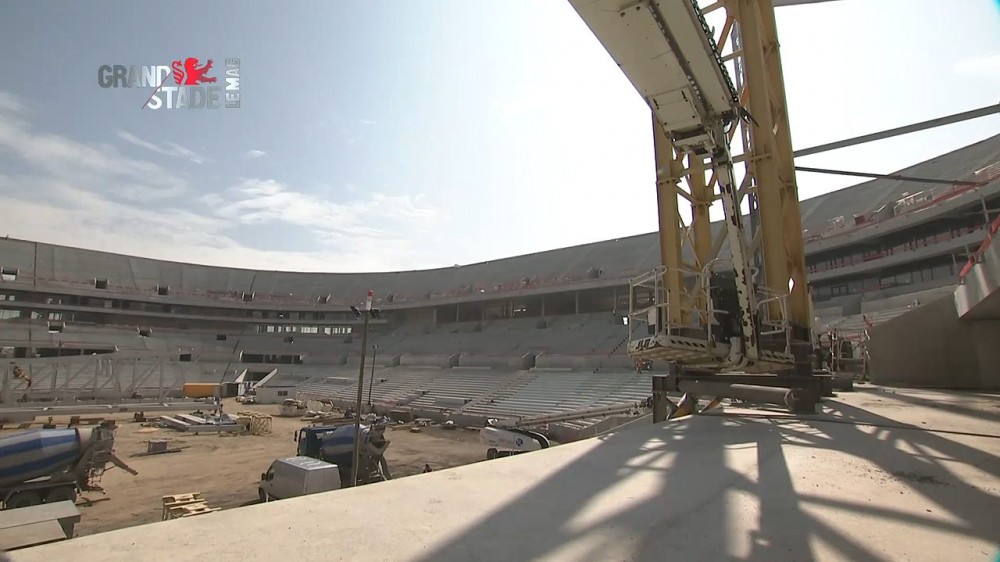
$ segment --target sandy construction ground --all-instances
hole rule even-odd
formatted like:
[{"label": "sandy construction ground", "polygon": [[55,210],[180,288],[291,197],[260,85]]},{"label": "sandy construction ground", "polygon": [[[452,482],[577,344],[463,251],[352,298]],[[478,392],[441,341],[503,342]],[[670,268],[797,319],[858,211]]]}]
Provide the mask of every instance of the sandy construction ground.
[{"label": "sandy construction ground", "polygon": [[[234,402],[225,404],[225,411],[232,413],[247,410],[273,415],[272,434],[263,436],[212,434],[193,435],[168,429],[151,430],[132,420],[132,414],[117,415],[116,454],[139,473],[135,477],[115,467],[104,474],[101,484],[107,493],[89,492],[81,495],[82,522],[76,527],[80,536],[154,522],[161,521],[161,497],[165,495],[200,492],[211,507],[230,509],[256,502],[259,477],[275,458],[294,456],[296,448],[293,438],[296,430],[309,424],[297,418],[277,418],[278,407],[266,405],[244,406]],[[391,442],[386,455],[393,478],[419,474],[426,462],[435,470],[486,460],[486,447],[479,442],[478,431],[461,429],[446,431],[438,427],[422,428],[421,433],[411,433],[408,426],[397,426],[387,430],[386,435]],[[144,456],[132,456],[146,451],[149,439],[170,439],[170,448],[181,448],[181,452]],[[64,428],[69,419],[55,418],[55,424]],[[83,498],[99,501],[86,505]]]}]

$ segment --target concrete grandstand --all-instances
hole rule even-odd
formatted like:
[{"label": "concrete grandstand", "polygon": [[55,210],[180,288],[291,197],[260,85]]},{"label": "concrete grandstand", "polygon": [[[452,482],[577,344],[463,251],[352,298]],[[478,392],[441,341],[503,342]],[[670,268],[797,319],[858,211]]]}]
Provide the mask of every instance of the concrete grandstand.
[{"label": "concrete grandstand", "polygon": [[[258,381],[269,375],[267,384],[291,387],[312,397],[349,400],[355,395],[360,343],[355,336],[359,322],[348,308],[372,288],[383,315],[374,321],[370,343],[377,346],[372,402],[425,413],[524,416],[640,400],[650,393],[649,376],[637,373],[625,352],[629,278],[658,265],[657,233],[652,233],[480,263],[428,270],[380,273],[302,273],[228,268],[163,261],[7,238],[0,240],[0,347],[10,359],[30,368],[34,382],[7,381],[3,399],[39,400],[76,394],[176,395],[185,381]],[[955,291],[960,270],[983,239],[1000,205],[1000,135],[902,170],[899,175],[946,181],[932,184],[880,178],[800,203],[816,317],[820,324],[847,332],[880,322]]]}]

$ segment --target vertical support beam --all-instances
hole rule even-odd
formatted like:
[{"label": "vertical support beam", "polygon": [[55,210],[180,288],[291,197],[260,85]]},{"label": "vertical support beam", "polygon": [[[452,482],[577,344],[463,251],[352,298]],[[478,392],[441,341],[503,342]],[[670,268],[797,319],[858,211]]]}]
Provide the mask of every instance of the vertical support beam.
[{"label": "vertical support beam", "polygon": [[674,147],[652,113],[656,175],[656,185],[659,226],[659,237],[661,262],[667,269],[663,276],[662,285],[669,296],[666,322],[678,322],[682,321],[681,306],[681,272],[679,268],[682,264],[681,239],[678,217],[678,206],[677,185],[683,174],[683,166],[675,154]]},{"label": "vertical support beam", "polygon": [[[707,184],[705,176],[706,170],[703,158],[692,154],[688,158],[688,181],[691,193],[692,231],[692,243],[694,250],[696,267],[702,268],[713,259],[713,246],[709,210],[714,198],[713,189]],[[696,289],[694,293],[695,297],[695,307],[700,311],[708,309],[707,296]],[[706,325],[712,320],[702,313],[701,318],[702,323]]]},{"label": "vertical support beam", "polygon": [[579,291],[574,291],[574,311],[575,315],[580,313],[579,297]]},{"label": "vertical support beam", "polygon": [[812,325],[811,297],[809,293],[798,191],[794,162],[794,153],[791,135],[774,7],[770,0],[760,1],[762,31],[766,33],[765,60],[769,82],[768,86],[774,121],[775,147],[775,156],[779,171],[784,181],[781,185],[784,237],[788,273],[793,285],[788,301],[790,322],[806,330]]},{"label": "vertical support beam", "polygon": [[787,110],[773,5],[770,0],[738,0],[736,4],[742,50],[744,56],[746,85],[749,93],[749,110],[757,124],[749,124],[751,143],[750,169],[755,178],[760,209],[763,261],[767,287],[780,295],[789,292],[789,280],[793,282],[788,300],[788,320],[800,329],[809,330],[809,302],[801,224]]},{"label": "vertical support beam", "polygon": [[699,267],[703,267],[711,259],[712,251],[712,239],[709,212],[713,199],[713,190],[708,187],[705,177],[706,168],[702,158],[692,154],[688,156],[689,182],[692,198],[692,220],[693,242],[696,262]]}]

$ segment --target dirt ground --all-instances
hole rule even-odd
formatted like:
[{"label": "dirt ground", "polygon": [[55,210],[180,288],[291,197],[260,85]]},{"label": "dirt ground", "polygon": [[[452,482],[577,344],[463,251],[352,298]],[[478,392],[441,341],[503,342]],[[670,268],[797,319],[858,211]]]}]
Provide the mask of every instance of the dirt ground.
[{"label": "dirt ground", "polygon": [[[117,421],[115,453],[139,473],[136,477],[116,467],[106,472],[101,483],[107,494],[87,492],[80,497],[82,520],[76,527],[80,536],[161,521],[161,497],[165,495],[200,492],[211,507],[229,509],[257,502],[257,485],[260,476],[276,458],[294,456],[296,449],[294,434],[299,428],[309,425],[298,418],[277,418],[278,406],[264,405],[247,406],[227,401],[224,410],[231,413],[247,410],[273,415],[272,433],[264,436],[212,434],[195,435],[162,428],[152,431],[133,421],[132,414],[109,416]],[[390,444],[386,456],[393,479],[418,474],[426,463],[436,470],[486,460],[486,447],[479,442],[478,430],[459,429],[447,431],[437,427],[425,427],[418,433],[411,433],[408,426],[393,426],[385,432]],[[170,438],[170,448],[183,448],[180,452],[146,456],[132,456],[146,451],[148,439]],[[69,417],[54,419],[57,426],[64,427]],[[83,498],[99,501],[86,505]],[[149,413],[150,418],[159,414]]]}]

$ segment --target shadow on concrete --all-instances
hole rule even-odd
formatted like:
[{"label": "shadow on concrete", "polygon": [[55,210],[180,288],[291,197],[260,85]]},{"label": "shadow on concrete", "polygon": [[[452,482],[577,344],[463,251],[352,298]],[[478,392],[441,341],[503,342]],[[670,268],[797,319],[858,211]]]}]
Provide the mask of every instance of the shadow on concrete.
[{"label": "shadow on concrete", "polygon": [[[698,419],[667,423],[637,431],[625,431],[598,438],[599,445],[441,547],[419,559],[428,562],[493,559],[528,560],[561,555],[579,559],[602,560],[620,559],[624,547],[635,560],[693,559],[767,561],[784,560],[817,561],[816,544],[824,544],[825,554],[860,562],[898,559],[877,545],[866,544],[863,532],[844,533],[803,508],[811,507],[850,513],[862,527],[881,520],[905,523],[917,530],[937,530],[993,542],[1000,536],[1000,519],[986,515],[1000,513],[1000,500],[961,481],[946,466],[950,461],[979,467],[993,475],[1000,473],[1000,461],[994,456],[942,436],[917,429],[888,429],[783,417],[751,420],[724,413],[715,415],[724,427]],[[860,460],[857,465],[879,477],[892,478],[927,501],[927,506],[947,511],[955,521],[947,522],[919,510],[905,511],[880,506],[876,497],[868,503],[835,499],[809,491],[824,485],[824,478],[851,479],[859,475],[791,469],[786,455],[797,447],[833,449]],[[899,422],[835,402],[827,404],[829,412],[846,419],[864,419],[866,424],[898,426]],[[730,530],[734,528],[753,528],[748,537]],[[620,487],[621,483],[635,478],[640,486]],[[756,514],[756,528],[746,520]],[[623,457],[622,450],[634,450],[634,454]],[[755,449],[756,455],[745,455],[745,449]],[[736,517],[743,519],[743,525],[733,525]],[[757,473],[756,482],[745,475]]]},{"label": "shadow on concrete", "polygon": [[[860,390],[865,394],[877,399],[893,399],[907,404],[936,409],[953,414],[963,416],[977,420],[1000,422],[1000,408],[995,411],[974,408],[960,403],[940,400],[940,394],[928,399],[916,394],[927,391],[923,389],[899,389],[871,388]],[[992,401],[996,406],[1000,407],[1000,394],[988,392],[966,391],[949,391],[948,397],[955,397],[966,398],[970,401]]]}]

